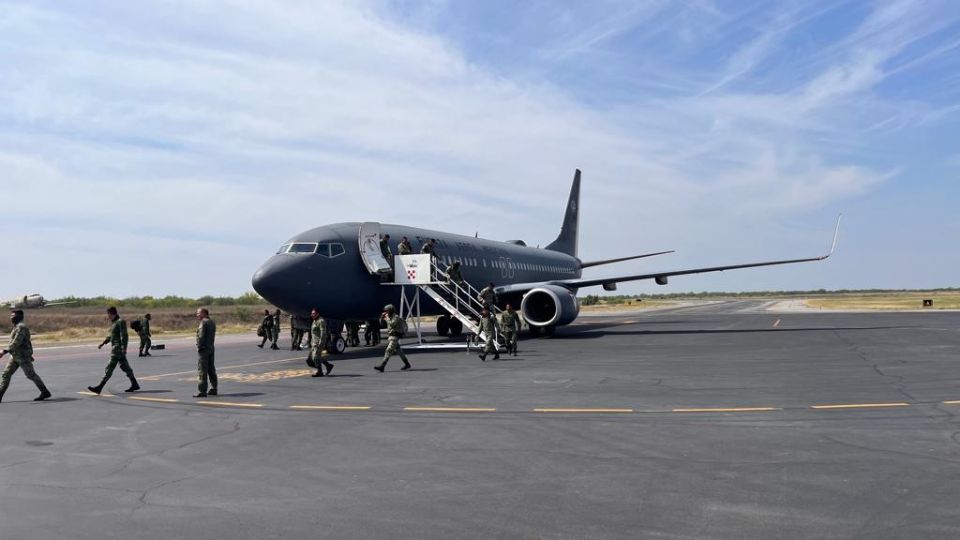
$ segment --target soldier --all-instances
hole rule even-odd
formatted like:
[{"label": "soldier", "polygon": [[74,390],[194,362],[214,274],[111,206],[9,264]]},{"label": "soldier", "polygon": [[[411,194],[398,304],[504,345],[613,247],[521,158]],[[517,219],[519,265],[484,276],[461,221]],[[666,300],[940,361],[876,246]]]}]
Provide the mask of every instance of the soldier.
[{"label": "soldier", "polygon": [[392,267],[393,261],[393,255],[389,245],[390,235],[386,234],[381,238],[380,243],[380,249],[382,255]]},{"label": "soldier", "polygon": [[88,390],[99,396],[103,388],[112,375],[118,364],[129,379],[131,385],[125,392],[134,392],[141,389],[126,358],[129,337],[126,322],[119,315],[116,307],[111,307],[107,309],[108,318],[111,323],[109,332],[105,339],[97,348],[101,349],[105,344],[111,344],[111,352],[110,359],[105,369],[105,375],[98,385],[88,387]]},{"label": "soldier", "polygon": [[409,255],[413,253],[411,244],[407,237],[404,236],[400,242],[397,247],[398,255]]},{"label": "soldier", "polygon": [[488,286],[481,290],[478,296],[478,300],[482,303],[484,308],[491,309],[496,305],[497,297],[495,291],[495,287],[493,282],[490,282]]},{"label": "soldier", "polygon": [[493,359],[497,361],[500,357],[496,344],[496,335],[500,328],[498,323],[495,317],[491,316],[490,312],[486,307],[481,312],[481,318],[478,325],[480,333],[484,334],[485,342],[484,350],[478,357],[485,362],[487,354],[492,353],[495,355]]},{"label": "soldier", "polygon": [[278,342],[281,329],[281,311],[278,309],[276,309],[273,316],[273,327],[271,339],[272,343],[271,348],[273,350],[279,350]]},{"label": "soldier", "polygon": [[196,344],[198,352],[198,393],[193,397],[200,398],[218,395],[218,383],[215,365],[215,348],[216,326],[210,317],[207,308],[201,308],[196,311],[196,317],[199,322],[196,337]]},{"label": "soldier", "polygon": [[359,332],[360,322],[352,321],[345,324],[347,332],[347,344],[352,347],[358,347],[360,343]]},{"label": "soldier", "polygon": [[381,342],[380,324],[378,319],[373,319],[366,321],[364,335],[366,346],[376,346]]},{"label": "soldier", "polygon": [[292,344],[290,349],[298,351],[302,349],[302,343],[304,335],[304,330],[298,326],[295,316],[291,314],[290,316],[291,340]]},{"label": "soldier", "polygon": [[41,393],[33,401],[42,401],[48,399],[52,395],[45,386],[42,380],[35,371],[33,365],[33,351],[29,328],[23,322],[25,317],[23,310],[13,310],[9,316],[13,327],[8,347],[0,351],[0,358],[9,353],[11,357],[4,370],[0,379],[0,402],[9,386],[12,375],[19,369],[22,369],[26,377],[35,384]]},{"label": "soldier", "polygon": [[429,254],[433,257],[436,257],[435,249],[436,239],[430,239],[422,246],[421,250],[421,254]]},{"label": "soldier", "polygon": [[513,356],[517,356],[517,345],[518,337],[521,327],[520,317],[513,309],[512,305],[507,304],[505,310],[501,315],[501,319],[500,323],[505,342],[507,349],[507,355],[512,352]]},{"label": "soldier", "polygon": [[138,331],[138,335],[140,340],[138,357],[153,356],[149,353],[152,344],[150,326],[150,322],[152,318],[151,314],[147,313],[140,322],[140,328]]},{"label": "soldier", "polygon": [[264,316],[258,328],[258,335],[263,337],[261,344],[258,345],[259,348],[263,348],[267,341],[272,339],[273,325],[274,320],[272,315],[270,313],[266,308],[264,311]]},{"label": "soldier", "polygon": [[[323,377],[330,374],[334,366],[327,360],[322,355],[329,337],[329,332],[326,322],[320,315],[317,309],[313,308],[310,315],[312,321],[310,333],[311,335],[311,346],[307,361],[307,364],[318,369],[311,377]],[[322,369],[326,367],[326,374]]]},{"label": "soldier", "polygon": [[458,287],[462,287],[464,281],[461,273],[459,261],[454,261],[447,269],[448,278],[447,281],[448,284],[456,284]]},{"label": "soldier", "polygon": [[401,370],[409,370],[411,366],[401,348],[399,341],[403,334],[403,321],[400,317],[396,315],[394,306],[390,304],[385,307],[381,318],[386,320],[388,337],[383,362],[379,365],[373,368],[382,373],[392,355],[397,354],[399,355],[404,364]]}]

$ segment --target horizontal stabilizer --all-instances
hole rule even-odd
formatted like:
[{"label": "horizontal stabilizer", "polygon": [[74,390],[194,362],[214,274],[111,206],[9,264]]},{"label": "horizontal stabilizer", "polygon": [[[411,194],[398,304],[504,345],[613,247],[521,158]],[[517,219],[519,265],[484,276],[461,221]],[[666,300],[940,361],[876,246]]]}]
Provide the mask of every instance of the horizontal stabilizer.
[{"label": "horizontal stabilizer", "polygon": [[626,257],[586,262],[581,263],[581,268],[585,268],[610,264],[632,260],[651,257],[675,252],[673,249],[668,251],[664,251]]}]

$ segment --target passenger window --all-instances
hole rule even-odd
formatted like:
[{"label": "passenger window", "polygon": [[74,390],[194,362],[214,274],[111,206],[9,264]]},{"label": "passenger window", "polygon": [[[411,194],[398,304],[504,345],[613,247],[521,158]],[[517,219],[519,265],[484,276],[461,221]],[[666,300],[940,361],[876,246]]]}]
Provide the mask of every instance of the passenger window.
[{"label": "passenger window", "polygon": [[291,244],[288,253],[294,253],[303,254],[314,253],[316,250],[318,245],[315,243],[295,243]]},{"label": "passenger window", "polygon": [[318,248],[317,253],[322,256],[326,257],[330,257],[330,245],[328,244],[322,244],[318,246]]},{"label": "passenger window", "polygon": [[345,250],[342,244],[335,243],[329,245],[330,255],[332,257],[336,257],[345,253]]}]

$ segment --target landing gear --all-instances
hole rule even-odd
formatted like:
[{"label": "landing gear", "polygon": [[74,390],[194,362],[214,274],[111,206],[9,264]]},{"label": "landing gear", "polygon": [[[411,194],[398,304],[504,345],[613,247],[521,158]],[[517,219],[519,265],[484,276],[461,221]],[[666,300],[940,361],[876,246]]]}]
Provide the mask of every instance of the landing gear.
[{"label": "landing gear", "polygon": [[556,325],[546,326],[538,326],[530,325],[529,328],[530,335],[536,337],[542,336],[551,337],[555,334],[556,329]]},{"label": "landing gear", "polygon": [[450,332],[453,337],[457,338],[461,336],[463,332],[463,324],[460,320],[456,319],[450,319],[450,322],[449,326]]},{"label": "landing gear", "polygon": [[331,354],[344,354],[346,347],[346,342],[342,336],[336,335],[332,336],[331,340],[326,350]]},{"label": "landing gear", "polygon": [[451,322],[455,321],[455,319],[452,319],[448,316],[445,315],[438,317],[436,325],[437,325],[437,332],[439,336],[445,337],[450,333],[451,329]]}]

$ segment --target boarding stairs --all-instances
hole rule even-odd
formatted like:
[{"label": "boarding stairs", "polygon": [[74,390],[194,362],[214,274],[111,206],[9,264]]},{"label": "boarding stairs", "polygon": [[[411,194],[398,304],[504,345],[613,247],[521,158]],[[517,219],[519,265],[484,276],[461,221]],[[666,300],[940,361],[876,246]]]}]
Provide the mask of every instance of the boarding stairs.
[{"label": "boarding stairs", "polygon": [[[420,289],[438,304],[453,317],[462,323],[463,327],[479,337],[482,343],[486,341],[486,336],[481,332],[476,321],[480,321],[483,305],[479,298],[481,292],[465,281],[458,283],[451,281],[447,272],[450,266],[446,265],[442,270],[439,265],[444,264],[434,257],[431,265],[432,283],[419,285]],[[501,310],[494,305],[490,307],[492,316],[498,317]]]}]

